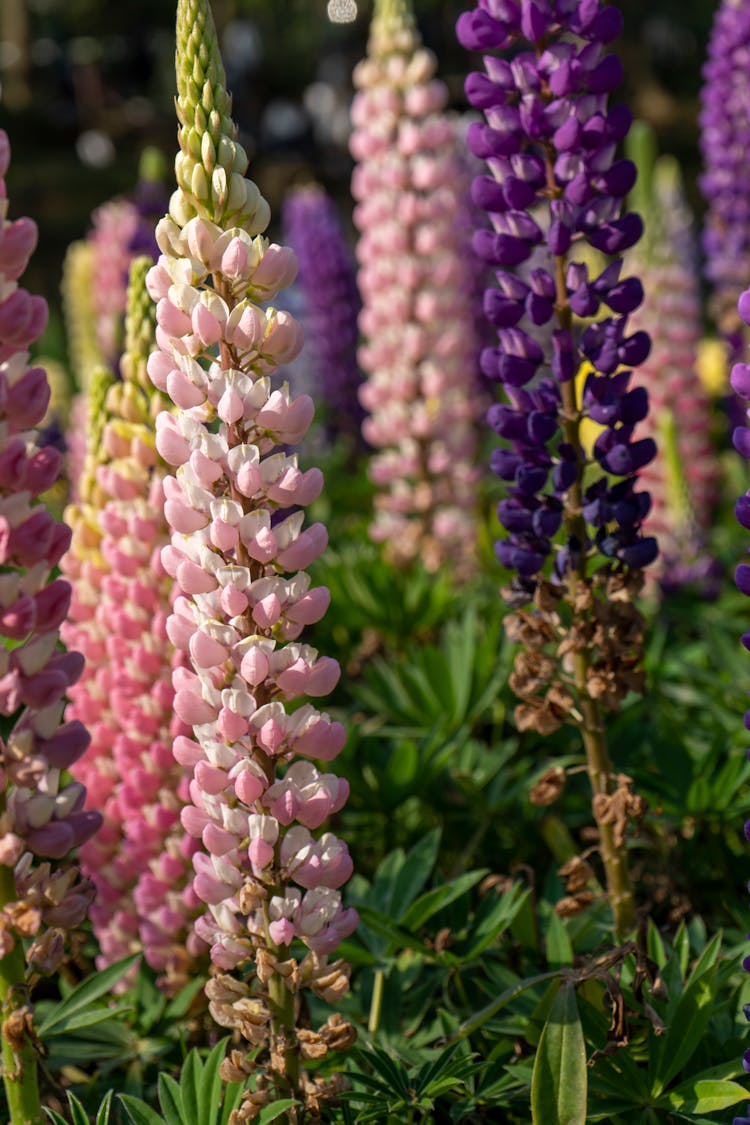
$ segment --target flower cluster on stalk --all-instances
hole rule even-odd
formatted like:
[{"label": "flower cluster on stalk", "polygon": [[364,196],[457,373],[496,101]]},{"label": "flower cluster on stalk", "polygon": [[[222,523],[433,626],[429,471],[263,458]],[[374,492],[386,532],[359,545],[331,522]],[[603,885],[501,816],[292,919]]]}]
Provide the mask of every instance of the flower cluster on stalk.
[{"label": "flower cluster on stalk", "polygon": [[476,537],[475,518],[476,471],[473,463],[479,398],[470,253],[462,219],[468,205],[468,186],[459,154],[456,123],[444,112],[448,97],[446,85],[435,78],[436,60],[422,45],[407,0],[377,0],[366,58],[356,67],[350,149],[357,163],[352,180],[355,225],[360,230],[358,282],[364,305],[359,322],[365,340],[358,357],[367,377],[359,396],[369,415],[363,426],[364,437],[378,452],[371,462],[370,475],[378,489],[371,533],[397,562],[419,559],[431,570],[446,562],[463,569],[470,565]]},{"label": "flower cluster on stalk", "polygon": [[357,321],[361,306],[353,262],[333,200],[318,186],[305,186],[293,190],[284,203],[283,222],[285,237],[297,256],[299,267],[298,281],[304,296],[304,319],[309,338],[306,347],[314,353],[316,384],[325,412],[327,429],[330,439],[341,434],[357,439],[364,415],[357,396],[361,380],[357,357],[358,330]]},{"label": "flower cluster on stalk", "polygon": [[750,109],[750,8],[737,0],[722,0],[716,12],[703,71],[702,108],[699,119],[701,148],[705,169],[700,182],[707,206],[703,240],[707,276],[713,287],[712,305],[715,322],[727,342],[732,361],[740,358],[745,331],[742,319],[737,312],[737,302],[746,285],[750,268],[750,153],[746,142]]},{"label": "flower cluster on stalk", "polygon": [[65,774],[86,750],[90,736],[78,720],[64,721],[65,696],[81,675],[82,655],[58,649],[59,631],[70,605],[70,583],[50,576],[70,544],[70,529],[53,518],[38,498],[56,481],[60,468],[60,453],[50,446],[38,447],[34,431],[47,411],[50,392],[44,368],[30,365],[28,347],[41,334],[47,319],[46,303],[17,285],[36,243],[36,227],[30,219],[8,220],[5,180],[11,154],[6,133],[0,130],[0,563],[0,636],[0,714],[6,717],[5,736],[0,742],[0,957],[7,958],[20,938],[35,938],[26,951],[26,960],[36,971],[53,972],[63,956],[63,931],[78,926],[85,918],[94,890],[89,880],[80,878],[75,863],[56,864],[91,837],[101,824],[100,812],[84,810],[85,788],[79,782],[66,780]]},{"label": "flower cluster on stalk", "polygon": [[73,772],[87,786],[90,803],[103,811],[104,827],[80,852],[83,867],[98,889],[90,917],[101,948],[98,964],[102,967],[140,948],[169,992],[186,982],[205,946],[191,931],[200,904],[191,888],[191,857],[197,846],[181,829],[180,812],[188,797],[186,772],[172,758],[172,740],[187,729],[174,717],[172,680],[173,650],[165,629],[174,585],[160,563],[160,549],[169,539],[165,518],[162,479],[166,468],[155,450],[154,416],[166,404],[147,379],[146,362],[154,344],[155,310],[145,288],[145,276],[153,261],[147,256],[132,262],[120,381],[94,377],[89,456],[82,479],[81,500],[66,513],[74,529],[73,546],[64,566],[75,588],[70,618],[63,630],[63,640],[81,650],[87,661],[82,678],[71,692],[71,712],[86,722],[92,733],[91,745]]},{"label": "flower cluster on stalk", "polygon": [[[497,332],[497,344],[481,351],[481,370],[505,392],[488,410],[488,422],[505,443],[492,454],[491,467],[508,488],[496,511],[506,535],[495,544],[498,560],[514,574],[504,596],[514,611],[503,619],[509,637],[519,644],[509,684],[520,700],[515,712],[517,727],[548,734],[566,722],[580,730],[592,795],[592,807],[615,933],[621,938],[635,926],[635,900],[628,869],[626,830],[646,809],[627,776],[616,772],[609,754],[604,712],[616,710],[629,691],[643,691],[644,622],[633,601],[643,584],[643,568],[658,555],[655,538],[642,534],[651,499],[637,488],[638,475],[656,456],[654,438],[637,436],[637,427],[648,414],[648,394],[632,370],[647,358],[651,344],[645,330],[632,330],[628,320],[644,299],[641,281],[624,273],[622,255],[636,243],[642,233],[642,219],[622,206],[637,177],[632,161],[618,157],[618,147],[628,133],[632,118],[625,106],[609,106],[609,94],[621,82],[622,66],[606,47],[620,33],[622,18],[616,7],[597,0],[482,0],[458,18],[457,34],[464,47],[483,53],[484,69],[467,77],[466,96],[484,118],[471,124],[466,138],[473,154],[487,162],[487,173],[475,177],[472,196],[489,215],[489,225],[474,232],[474,251],[494,271],[495,283],[485,292],[484,313]],[[574,877],[560,906],[567,914],[591,902],[591,892]],[[581,425],[590,421],[600,428],[590,452]]]},{"label": "flower cluster on stalk", "polygon": [[[256,1077],[232,1123],[255,1119],[271,1090],[301,1095],[312,1112],[337,1085],[300,1071],[300,1060],[317,1058],[352,1041],[353,1030],[335,1013],[318,1032],[300,1025],[300,991],[306,987],[331,1000],[347,989],[348,967],[328,957],[357,924],[356,912],[343,908],[340,888],[352,871],[348,850],[331,832],[314,833],[346,800],[348,784],[314,763],[331,761],[344,745],[345,729],[300,697],[327,695],[339,679],[339,665],[299,640],[304,626],[320,619],[328,607],[328,590],[313,586],[304,570],[326,546],[326,530],[320,523],[304,528],[304,510],[320,493],[323,477],[318,469],[300,470],[296,456],[282,449],[299,442],[312,420],[313,402],[271,382],[277,366],[293,359],[301,345],[301,332],[292,317],[268,304],[296,273],[294,254],[264,238],[270,208],[246,175],[247,158],[237,139],[207,0],[179,0],[177,24],[177,71],[180,150],[175,163],[178,187],[156,232],[162,254],[146,280],[156,304],[158,350],[148,360],[149,377],[177,408],[157,416],[157,448],[174,473],[164,478],[165,512],[172,536],[161,562],[180,589],[166,630],[189,663],[174,672],[175,712],[194,732],[174,740],[174,756],[193,773],[182,824],[205,848],[194,855],[194,889],[207,908],[195,925],[218,970],[206,986],[212,1014],[220,1024],[240,1031],[251,1053],[234,1050],[222,1068],[225,1078]],[[249,980],[230,971],[252,962],[256,970]]]}]

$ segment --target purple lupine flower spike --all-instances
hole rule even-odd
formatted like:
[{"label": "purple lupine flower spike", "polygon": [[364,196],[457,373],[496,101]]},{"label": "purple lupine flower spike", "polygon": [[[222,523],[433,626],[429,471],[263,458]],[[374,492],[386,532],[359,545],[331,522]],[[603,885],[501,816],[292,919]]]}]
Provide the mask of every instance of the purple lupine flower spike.
[{"label": "purple lupine flower spike", "polygon": [[[647,393],[631,384],[631,368],[646,359],[650,344],[646,332],[628,332],[628,316],[643,300],[640,281],[622,276],[622,254],[641,237],[640,216],[623,212],[623,200],[635,181],[633,162],[616,158],[616,147],[630,128],[630,114],[623,106],[608,107],[608,93],[621,82],[622,64],[604,48],[621,30],[620,12],[595,0],[577,3],[481,2],[459,18],[457,30],[462,45],[477,51],[516,49],[512,61],[495,54],[485,55],[486,72],[470,74],[465,88],[471,104],[484,111],[484,119],[469,126],[468,143],[474,154],[488,161],[490,174],[475,178],[472,198],[490,214],[491,228],[476,231],[475,252],[496,270],[497,285],[485,292],[485,314],[497,330],[497,347],[484,348],[481,359],[484,374],[504,388],[506,401],[491,406],[487,420],[507,444],[493,453],[490,466],[511,487],[497,514],[508,535],[495,545],[500,562],[517,572],[521,587],[529,593],[552,551],[554,537],[563,524],[565,541],[558,549],[553,570],[558,579],[580,569],[585,555],[597,552],[630,568],[641,568],[657,556],[656,540],[642,536],[641,525],[649,506],[648,494],[635,491],[636,474],[656,455],[652,438],[635,439],[635,427],[647,414]],[[604,427],[593,449],[593,462],[604,472],[583,477],[585,462],[577,437],[580,411]],[[613,258],[602,272],[592,277],[579,249],[584,244]],[[580,403],[576,401],[573,378],[586,360],[591,366]],[[607,315],[578,332],[571,316],[595,317],[603,306]]]},{"label": "purple lupine flower spike", "polygon": [[750,7],[735,0],[723,0],[716,13],[703,72],[702,109],[700,116],[700,142],[705,168],[700,185],[708,206],[703,239],[706,258],[706,274],[713,287],[713,316],[729,347],[731,360],[740,359],[744,330],[737,312],[737,302],[750,274],[750,148],[747,143],[750,136],[750,72],[747,67],[750,48]]},{"label": "purple lupine flower spike", "polygon": [[298,282],[304,294],[306,331],[314,357],[317,383],[326,414],[328,435],[346,434],[355,439],[359,438],[363,415],[357,394],[361,379],[356,353],[358,338],[357,319],[361,306],[356,280],[353,256],[347,245],[342,225],[333,202],[322,188],[312,185],[293,189],[284,205],[283,220],[286,241],[296,252],[299,264]]}]

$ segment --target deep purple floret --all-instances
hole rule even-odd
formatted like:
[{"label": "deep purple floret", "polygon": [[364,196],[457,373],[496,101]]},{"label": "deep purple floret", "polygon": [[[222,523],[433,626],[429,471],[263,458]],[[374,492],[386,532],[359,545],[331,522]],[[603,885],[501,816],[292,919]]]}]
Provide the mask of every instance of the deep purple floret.
[{"label": "deep purple floret", "polygon": [[[472,193],[475,204],[488,212],[490,226],[476,231],[473,244],[478,257],[494,268],[495,284],[485,292],[483,308],[497,338],[481,352],[481,368],[487,378],[500,385],[507,401],[491,406],[487,421],[506,444],[491,455],[491,468],[510,487],[497,512],[507,536],[495,545],[498,558],[527,582],[541,571],[555,550],[554,572],[561,580],[589,554],[597,553],[627,568],[640,569],[657,557],[656,541],[641,534],[650,498],[634,488],[638,473],[656,456],[654,441],[638,437],[637,427],[648,413],[648,395],[642,387],[630,387],[632,369],[647,358],[651,344],[646,332],[628,332],[628,316],[643,302],[643,288],[638,278],[622,276],[622,254],[640,238],[643,224],[638,214],[624,212],[623,200],[635,184],[635,165],[616,154],[632,118],[625,106],[608,106],[608,95],[622,79],[621,62],[604,48],[621,29],[621,13],[603,0],[481,0],[459,18],[456,34],[465,48],[483,53],[484,72],[470,74],[465,85],[468,101],[484,115],[468,129],[467,142],[475,156],[488,161],[488,172],[475,178]],[[604,428],[589,457],[577,446],[577,410]],[[581,259],[585,244],[613,258],[595,277]],[[574,380],[585,363],[591,369],[583,390],[573,390]],[[571,489],[585,520],[570,515]],[[600,468],[598,480],[586,462],[588,458]],[[602,316],[585,327],[576,322]],[[566,539],[554,542],[562,525]]]}]

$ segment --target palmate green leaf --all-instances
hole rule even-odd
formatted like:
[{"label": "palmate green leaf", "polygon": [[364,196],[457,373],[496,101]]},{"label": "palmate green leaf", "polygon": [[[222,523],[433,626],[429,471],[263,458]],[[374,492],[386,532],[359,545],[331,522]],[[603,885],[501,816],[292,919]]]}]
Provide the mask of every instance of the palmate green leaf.
[{"label": "palmate green leaf", "polygon": [[[49,1037],[71,1029],[70,1021],[72,1017],[78,1017],[91,1005],[102,997],[110,993],[113,987],[139,958],[141,954],[134,954],[121,960],[81,982],[67,997],[56,1006],[43,1022],[36,1032],[42,1041]],[[96,1018],[90,1022],[98,1022],[101,1009],[96,1008]],[[80,1028],[88,1025],[79,1021],[76,1026]]]},{"label": "palmate green leaf", "polygon": [[557,993],[538,1045],[532,1079],[531,1107],[533,1125],[586,1125],[587,1083],[586,1049],[573,983],[565,980]]},{"label": "palmate green leaf", "polygon": [[118,1098],[120,1102],[125,1110],[132,1125],[166,1125],[164,1120],[142,1100],[131,1095],[123,1094],[118,1094]]},{"label": "palmate green leaf", "polygon": [[399,925],[413,931],[417,930],[427,922],[432,916],[463,895],[483,879],[488,872],[487,867],[479,870],[464,873],[448,883],[434,888],[419,897],[399,919]]},{"label": "palmate green leaf", "polygon": [[689,1080],[662,1096],[657,1104],[684,1113],[692,1114],[717,1112],[728,1108],[748,1099],[748,1091],[738,1083],[729,1080],[713,1079],[704,1079],[697,1077]]}]

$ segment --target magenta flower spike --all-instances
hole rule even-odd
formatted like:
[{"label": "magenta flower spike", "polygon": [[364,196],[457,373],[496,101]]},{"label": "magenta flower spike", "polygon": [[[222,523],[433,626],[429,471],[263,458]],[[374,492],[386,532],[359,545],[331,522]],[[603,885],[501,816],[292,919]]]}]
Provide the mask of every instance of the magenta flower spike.
[{"label": "magenta flower spike", "polygon": [[[7,135],[0,129],[0,564],[0,637],[0,713],[14,721],[9,733],[0,743],[0,1006],[4,1021],[21,1019],[21,1042],[13,1042],[3,1027],[2,1044],[3,1075],[11,1120],[42,1125],[43,1118],[36,1083],[36,1054],[22,1015],[28,1001],[27,970],[53,972],[63,956],[63,931],[78,926],[84,919],[94,890],[70,862],[58,864],[93,835],[101,824],[100,812],[84,810],[85,787],[63,777],[85,750],[90,737],[79,721],[64,722],[65,695],[80,676],[83,662],[80,653],[58,650],[59,630],[70,605],[71,587],[63,578],[49,579],[70,544],[70,529],[52,518],[38,498],[57,480],[61,455],[50,446],[37,448],[33,428],[43,420],[51,394],[44,368],[29,365],[28,347],[42,332],[48,315],[45,302],[17,285],[37,241],[36,225],[29,219],[8,220],[5,179],[11,154]],[[34,938],[24,955],[21,938]]]},{"label": "magenta flower spike", "polygon": [[[320,523],[304,528],[304,509],[319,495],[323,481],[319,469],[300,470],[296,455],[281,450],[300,441],[310,423],[314,408],[309,396],[292,397],[288,385],[273,386],[275,369],[299,353],[302,335],[292,317],[268,304],[295,276],[293,252],[262,237],[270,211],[254,183],[244,177],[248,160],[237,142],[210,10],[206,0],[179,0],[177,23],[177,68],[180,150],[175,163],[178,187],[156,234],[162,254],[146,281],[156,305],[158,349],[147,363],[151,379],[177,408],[157,417],[157,449],[175,472],[164,479],[165,513],[172,532],[171,544],[162,551],[162,564],[181,589],[166,630],[187,664],[174,672],[175,712],[194,734],[174,741],[175,758],[191,770],[190,803],[181,814],[184,827],[205,848],[193,857],[196,893],[207,908],[195,926],[219,971],[205,988],[217,1023],[240,1030],[253,1051],[233,1051],[223,1070],[225,1077],[256,1073],[256,1090],[246,1095],[247,1106],[263,1105],[273,1088],[316,1104],[336,1087],[301,1071],[300,1062],[352,1041],[353,1030],[335,1013],[318,1033],[297,1027],[298,993],[305,986],[332,1000],[346,989],[347,967],[327,959],[357,924],[356,911],[343,908],[340,889],[353,869],[346,845],[329,832],[316,833],[345,802],[349,785],[316,763],[329,763],[344,746],[344,728],[301,698],[328,695],[340,677],[338,664],[299,640],[304,626],[320,620],[329,602],[328,590],[312,586],[305,569],[326,546],[326,530]],[[231,977],[231,970],[254,963],[254,974]]]},{"label": "magenta flower spike", "polygon": [[444,112],[449,92],[435,76],[436,60],[422,45],[406,0],[377,0],[366,59],[356,67],[350,149],[357,163],[351,189],[357,203],[353,219],[360,232],[358,279],[364,306],[358,323],[366,341],[359,349],[359,361],[367,377],[359,398],[369,414],[363,425],[363,436],[378,451],[369,470],[377,489],[372,536],[396,563],[420,560],[431,571],[448,562],[465,571],[475,547],[475,424],[480,410],[470,240],[465,219],[470,187],[460,150],[456,123]]},{"label": "magenta flower spike", "polygon": [[155,449],[154,415],[165,402],[154,392],[145,370],[154,337],[154,310],[145,288],[145,275],[153,263],[149,257],[136,259],[131,268],[125,350],[121,364],[123,382],[94,379],[89,461],[83,475],[84,504],[70,510],[75,532],[69,567],[74,586],[73,619],[66,629],[66,639],[79,645],[88,659],[86,672],[71,694],[73,712],[90,725],[93,741],[75,771],[105,815],[103,830],[81,852],[83,866],[97,887],[97,899],[90,916],[100,945],[99,966],[103,967],[140,948],[167,992],[177,991],[196,970],[205,946],[194,934],[192,925],[200,904],[192,889],[192,855],[198,845],[181,830],[180,812],[188,798],[186,771],[172,758],[172,738],[188,731],[174,715],[171,677],[175,656],[165,628],[174,586],[161,564],[160,551],[169,538],[164,516],[163,479],[165,468]]}]

